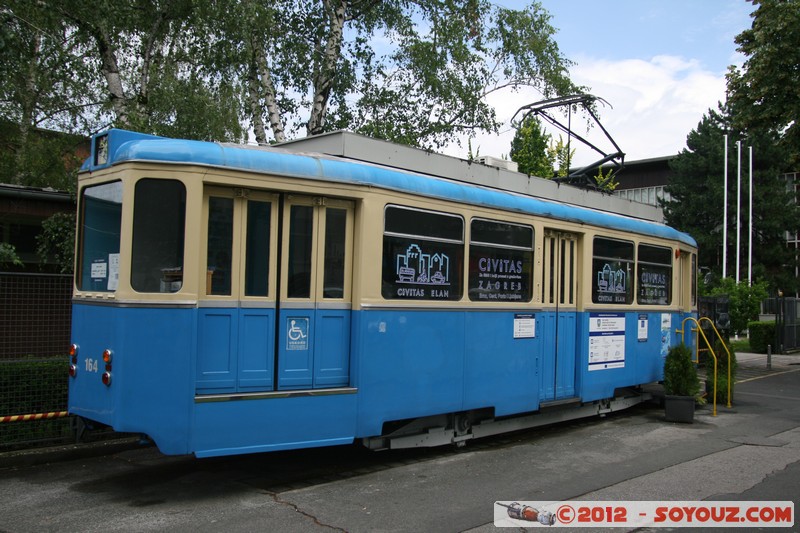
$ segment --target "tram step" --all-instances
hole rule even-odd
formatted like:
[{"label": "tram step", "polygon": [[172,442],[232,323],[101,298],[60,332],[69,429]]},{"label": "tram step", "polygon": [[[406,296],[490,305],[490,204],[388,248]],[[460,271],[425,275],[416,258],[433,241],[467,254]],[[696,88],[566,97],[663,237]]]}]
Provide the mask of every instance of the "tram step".
[{"label": "tram step", "polygon": [[570,398],[566,398],[544,402],[540,402],[540,411],[544,411],[544,410],[572,405],[581,403],[581,397],[572,397]]}]

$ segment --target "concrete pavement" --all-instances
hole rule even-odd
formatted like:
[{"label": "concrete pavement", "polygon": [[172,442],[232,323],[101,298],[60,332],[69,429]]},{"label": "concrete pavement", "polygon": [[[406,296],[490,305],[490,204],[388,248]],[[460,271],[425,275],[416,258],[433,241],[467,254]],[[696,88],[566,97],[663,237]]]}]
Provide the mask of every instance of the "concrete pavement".
[{"label": "concrete pavement", "polygon": [[767,372],[765,356],[739,353],[739,376],[732,409],[719,405],[716,418],[708,405],[697,412],[695,424],[665,423],[662,409],[651,404],[601,419],[596,418],[511,434],[498,439],[470,442],[466,448],[373,453],[346,447],[201,460],[185,457],[166,457],[151,448],[127,450],[99,457],[0,468],[0,531],[16,532],[63,531],[215,531],[492,531],[494,501],[605,500],[793,500],[797,510],[800,492],[800,356],[773,356],[773,369]]}]

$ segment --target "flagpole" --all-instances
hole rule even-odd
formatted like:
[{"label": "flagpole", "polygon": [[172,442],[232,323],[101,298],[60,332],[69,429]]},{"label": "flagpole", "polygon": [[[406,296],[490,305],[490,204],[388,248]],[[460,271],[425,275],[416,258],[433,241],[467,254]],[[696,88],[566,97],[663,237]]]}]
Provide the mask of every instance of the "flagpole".
[{"label": "flagpole", "polygon": [[748,249],[748,286],[752,286],[752,267],[753,245],[753,148],[751,145],[749,148],[749,212],[748,216],[749,226],[748,232],[749,236]]},{"label": "flagpole", "polygon": [[735,280],[738,286],[740,279],[740,259],[741,255],[740,251],[741,245],[741,141],[737,141],[737,200],[736,239],[736,269]]},{"label": "flagpole", "polygon": [[722,277],[723,279],[727,277],[727,235],[728,223],[727,219],[728,213],[728,167],[727,163],[728,159],[728,135],[724,134],[724,180],[723,221],[723,234],[722,257]]}]

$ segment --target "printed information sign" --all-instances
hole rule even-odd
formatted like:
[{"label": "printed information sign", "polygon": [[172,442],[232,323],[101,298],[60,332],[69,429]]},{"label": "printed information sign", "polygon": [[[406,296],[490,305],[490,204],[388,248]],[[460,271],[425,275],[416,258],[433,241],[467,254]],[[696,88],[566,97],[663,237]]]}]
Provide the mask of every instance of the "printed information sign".
[{"label": "printed information sign", "polygon": [[646,342],[648,339],[648,315],[644,314],[640,314],[638,318],[638,342]]},{"label": "printed information sign", "polygon": [[308,335],[309,331],[309,319],[306,317],[292,317],[287,319],[286,342],[286,350],[290,351],[297,350],[305,351],[309,349]]},{"label": "printed information sign", "polygon": [[527,338],[535,338],[535,316],[532,314],[515,314],[514,323],[514,339]]},{"label": "printed information sign", "polygon": [[623,313],[590,313],[588,367],[589,371],[623,368],[625,364],[625,317]]}]

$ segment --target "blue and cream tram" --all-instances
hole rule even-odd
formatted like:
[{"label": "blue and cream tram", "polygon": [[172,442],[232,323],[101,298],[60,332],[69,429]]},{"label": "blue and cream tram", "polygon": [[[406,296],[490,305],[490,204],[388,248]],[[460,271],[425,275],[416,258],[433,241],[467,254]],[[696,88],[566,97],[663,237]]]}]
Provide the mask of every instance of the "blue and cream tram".
[{"label": "blue and cream tram", "polygon": [[93,138],[92,151],[79,176],[79,211],[69,388],[69,412],[125,432],[147,433],[164,453],[210,456],[362,442],[372,448],[444,444],[556,420],[607,412],[637,402],[636,387],[660,380],[665,349],[678,342],[675,331],[695,307],[695,240],[663,224],[390,167],[317,154],[155,137],[112,129]]}]

